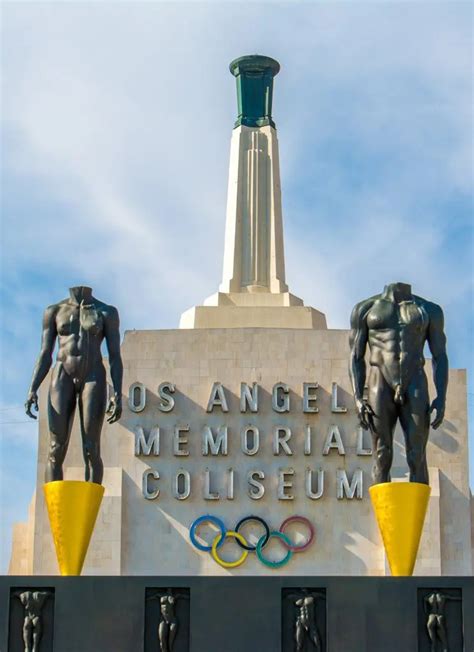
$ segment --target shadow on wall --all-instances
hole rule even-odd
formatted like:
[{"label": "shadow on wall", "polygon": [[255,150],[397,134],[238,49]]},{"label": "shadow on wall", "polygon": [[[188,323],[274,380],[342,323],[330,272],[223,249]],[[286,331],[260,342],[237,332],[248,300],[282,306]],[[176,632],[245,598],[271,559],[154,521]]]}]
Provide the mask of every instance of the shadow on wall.
[{"label": "shadow on wall", "polygon": [[444,420],[442,426],[436,430],[430,429],[430,442],[432,443],[445,452],[453,454],[457,452],[459,445],[458,441],[449,433],[457,433],[457,429],[450,421]]},{"label": "shadow on wall", "polygon": [[471,575],[473,570],[472,565],[471,536],[471,517],[470,492],[466,481],[466,488],[464,493],[440,470],[440,512],[443,516],[441,524],[441,535],[442,565],[441,570],[443,575]]}]

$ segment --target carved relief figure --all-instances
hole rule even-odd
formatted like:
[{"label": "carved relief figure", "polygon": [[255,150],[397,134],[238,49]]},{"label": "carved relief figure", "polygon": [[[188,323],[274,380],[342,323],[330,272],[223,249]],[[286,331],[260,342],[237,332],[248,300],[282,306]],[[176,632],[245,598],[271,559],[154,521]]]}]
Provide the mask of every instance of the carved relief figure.
[{"label": "carved relief figure", "polygon": [[[411,286],[404,283],[393,283],[386,286],[382,294],[371,297],[357,304],[352,311],[350,344],[351,348],[350,372],[358,416],[362,427],[371,431],[373,443],[374,458],[373,479],[375,483],[390,482],[390,473],[393,456],[393,435],[398,418],[404,432],[407,461],[410,473],[410,481],[429,484],[426,456],[426,449],[432,412],[436,413],[431,425],[435,430],[443,422],[448,379],[448,363],[443,313],[441,307],[412,293]],[[424,365],[423,350],[426,342],[432,354],[433,375],[437,396],[430,405]],[[365,357],[367,346],[369,350],[369,373],[367,378]],[[368,387],[367,397],[363,394],[366,382]]]},{"label": "carved relief figure", "polygon": [[19,599],[24,608],[23,634],[24,652],[39,652],[43,628],[41,614],[43,606],[47,598],[53,595],[47,591],[25,591],[23,592],[15,592],[13,595]]},{"label": "carved relief figure", "polygon": [[70,288],[70,297],[50,306],[44,312],[41,351],[35,367],[29,392],[25,407],[27,416],[37,419],[32,412],[33,407],[38,411],[38,400],[37,391],[52,365],[53,351],[58,340],[58,349],[56,361],[52,374],[48,399],[48,415],[50,435],[50,445],[45,476],[45,482],[63,480],[63,464],[68,447],[70,435],[77,404],[79,412],[86,480],[101,484],[103,475],[103,465],[100,452],[100,436],[106,410],[107,392],[106,375],[101,353],[101,345],[104,338],[108,349],[110,370],[114,393],[107,410],[109,424],[120,419],[122,408],[122,382],[123,368],[120,351],[119,316],[117,310],[93,297],[91,288],[83,286]]},{"label": "carved relief figure", "polygon": [[461,601],[461,598],[445,594],[439,591],[433,591],[424,597],[424,608],[427,619],[426,625],[431,644],[431,652],[449,652],[446,624],[446,618],[445,611],[446,601],[450,600],[455,601]]},{"label": "carved relief figure", "polygon": [[175,612],[175,606],[178,599],[189,599],[188,595],[180,593],[173,594],[172,589],[168,589],[166,593],[157,593],[149,597],[148,600],[159,599],[160,603],[160,607],[161,619],[158,628],[158,639],[160,648],[160,652],[172,652],[174,644],[179,628],[179,622]]},{"label": "carved relief figure", "polygon": [[305,643],[308,642],[310,646],[319,652],[323,649],[320,635],[317,628],[315,611],[316,607],[316,601],[321,599],[325,600],[325,594],[302,589],[300,593],[294,594],[290,594],[286,596],[289,599],[296,599],[294,603],[297,608],[297,613],[295,623],[295,648],[296,652],[302,652],[305,648]]}]

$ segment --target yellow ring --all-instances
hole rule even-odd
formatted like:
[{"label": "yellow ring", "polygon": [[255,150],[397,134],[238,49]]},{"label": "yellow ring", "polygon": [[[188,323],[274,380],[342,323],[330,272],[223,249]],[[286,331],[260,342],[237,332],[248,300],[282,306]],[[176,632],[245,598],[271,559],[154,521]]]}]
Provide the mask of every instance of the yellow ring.
[{"label": "yellow ring", "polygon": [[[234,568],[240,566],[246,559],[248,555],[248,551],[244,549],[241,556],[236,560],[232,562],[228,562],[221,559],[218,555],[217,551],[217,547],[221,539],[222,535],[218,534],[213,541],[212,545],[211,554],[213,558],[217,563],[223,567],[228,568]],[[248,543],[245,539],[240,533],[233,531],[227,531],[224,538],[231,537],[236,539],[244,545],[248,545]]]}]

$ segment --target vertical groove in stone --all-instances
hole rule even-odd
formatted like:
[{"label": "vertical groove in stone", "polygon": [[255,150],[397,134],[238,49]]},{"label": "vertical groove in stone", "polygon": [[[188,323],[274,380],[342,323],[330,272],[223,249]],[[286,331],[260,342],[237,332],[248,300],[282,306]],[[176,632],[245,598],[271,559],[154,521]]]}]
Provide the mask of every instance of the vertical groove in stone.
[{"label": "vertical groove in stone", "polygon": [[242,217],[242,240],[243,248],[242,255],[241,280],[242,286],[248,286],[255,285],[269,288],[269,259],[268,255],[269,243],[269,227],[270,221],[268,213],[269,206],[268,197],[268,145],[266,136],[258,131],[254,131],[249,134],[250,138],[246,142],[247,146],[245,160],[246,168],[242,178],[244,185],[244,196],[245,200]]}]

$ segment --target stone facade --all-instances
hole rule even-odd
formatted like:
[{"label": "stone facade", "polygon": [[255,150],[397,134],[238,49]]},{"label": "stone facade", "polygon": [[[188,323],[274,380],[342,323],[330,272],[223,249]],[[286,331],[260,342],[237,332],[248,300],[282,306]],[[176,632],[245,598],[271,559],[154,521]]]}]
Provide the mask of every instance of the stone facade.
[{"label": "stone facade", "polygon": [[[189,528],[195,517],[210,513],[222,517],[230,530],[240,518],[250,514],[262,515],[275,530],[288,515],[303,514],[316,525],[316,541],[306,552],[295,554],[291,562],[276,572],[286,575],[383,575],[389,572],[367,491],[370,482],[371,456],[357,453],[358,433],[347,367],[349,352],[347,331],[264,328],[143,331],[126,332],[122,348],[124,367],[124,395],[133,383],[143,383],[146,388],[146,407],[139,413],[128,409],[128,396],[124,396],[124,415],[118,424],[104,426],[102,441],[106,491],[84,567],[84,574],[259,575],[275,573],[250,554],[245,564],[234,570],[222,569],[209,555],[194,548],[189,539]],[[471,510],[468,474],[468,451],[465,370],[451,370],[445,423],[430,435],[428,454],[432,493],[415,573],[419,575],[470,575],[472,571],[471,542]],[[48,433],[45,401],[48,383],[46,379],[40,398],[38,487],[28,527],[16,528],[10,573],[57,574],[57,565],[41,488],[48,444]],[[228,455],[202,455],[202,433],[204,426],[228,428]],[[363,499],[337,498],[337,472],[346,471],[349,482],[358,468],[363,472]],[[81,479],[83,467],[79,428],[76,418],[66,463],[66,478]],[[155,425],[160,427],[160,455],[134,455],[137,427],[147,436]],[[240,412],[240,383],[259,384],[259,412]],[[260,450],[253,456],[241,452],[241,431],[248,424],[260,428]],[[305,495],[305,470],[324,471],[324,494],[317,500]],[[275,383],[286,383],[289,388],[290,412],[277,414],[272,407],[272,391]],[[254,470],[264,471],[265,496],[258,501],[248,497],[247,472]],[[173,497],[174,477],[181,468],[191,473],[191,493],[186,500]],[[158,386],[165,381],[175,384],[175,407],[167,413],[159,410]],[[291,457],[280,446],[279,456],[273,453],[273,433],[276,426],[291,428]],[[206,410],[214,382],[222,383],[228,404],[228,413],[216,406],[211,413]],[[317,413],[303,413],[303,385],[317,382]],[[394,473],[402,479],[407,470],[401,434],[398,429]],[[142,494],[143,473],[148,469],[159,471],[159,480],[149,479],[149,491],[161,490],[158,498],[148,501]],[[292,487],[284,491],[294,499],[278,499],[279,472],[293,468]],[[322,452],[330,427],[337,425],[346,454],[334,444],[326,456]],[[190,455],[174,455],[175,426],[188,427],[179,434],[188,441],[178,444],[179,451]],[[210,470],[210,491],[221,494],[218,500],[204,499],[206,469]],[[348,412],[332,412],[333,383],[337,384],[338,407],[346,407]],[[312,451],[308,456],[304,452],[306,427],[311,427]],[[229,468],[234,470],[234,499],[228,499]],[[34,532],[34,543],[23,544],[25,532]],[[230,543],[221,554],[230,558],[233,554]],[[280,550],[271,550],[269,556],[282,554]],[[362,447],[371,445],[366,434]],[[430,362],[425,368],[430,379]],[[305,535],[292,530],[292,536]]]}]

